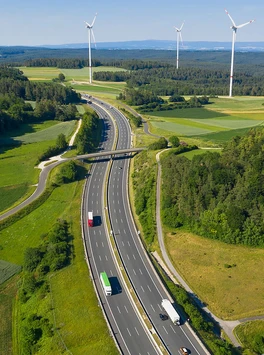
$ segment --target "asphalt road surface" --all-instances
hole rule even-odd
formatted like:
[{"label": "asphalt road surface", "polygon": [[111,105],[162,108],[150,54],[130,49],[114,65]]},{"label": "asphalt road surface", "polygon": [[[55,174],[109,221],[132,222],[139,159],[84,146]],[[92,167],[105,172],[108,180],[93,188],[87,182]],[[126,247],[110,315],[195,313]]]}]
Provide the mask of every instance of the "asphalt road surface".
[{"label": "asphalt road surface", "polygon": [[[151,336],[143,325],[133,305],[120,275],[120,271],[113,258],[112,250],[109,244],[109,236],[106,230],[104,220],[104,210],[105,206],[104,201],[103,189],[108,160],[106,157],[93,164],[91,171],[87,178],[83,204],[83,222],[85,242],[94,280],[105,312],[110,323],[117,342],[121,349],[123,354],[150,354],[159,354],[151,340]],[[105,150],[111,150],[114,139],[114,127],[112,122],[104,111],[95,105],[91,105],[104,119],[104,127],[101,148]],[[112,296],[105,296],[99,277],[101,271],[106,271],[112,286],[113,292]],[[88,211],[93,211],[94,219],[94,227],[88,227],[87,222]]]},{"label": "asphalt road surface", "polygon": [[[180,326],[174,325],[170,320],[162,321],[159,316],[160,313],[165,313],[161,306],[161,299],[169,298],[163,286],[160,282],[142,246],[131,216],[128,199],[127,188],[127,177],[129,156],[125,156],[116,158],[113,162],[108,185],[108,208],[112,225],[113,235],[117,244],[124,265],[134,289],[138,296],[156,331],[163,340],[164,345],[171,354],[179,354],[179,348],[182,346],[188,348],[191,354],[205,354],[206,352],[191,330],[189,326],[185,323]],[[131,137],[130,127],[125,116],[113,107],[112,113],[117,123],[119,130],[119,137],[117,149],[124,149],[130,147]]]}]

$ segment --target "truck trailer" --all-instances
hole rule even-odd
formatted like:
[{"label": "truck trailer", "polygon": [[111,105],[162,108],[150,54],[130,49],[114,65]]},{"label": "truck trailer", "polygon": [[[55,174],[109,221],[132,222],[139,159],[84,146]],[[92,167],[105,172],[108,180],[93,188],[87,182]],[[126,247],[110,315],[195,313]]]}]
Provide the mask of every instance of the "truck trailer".
[{"label": "truck trailer", "polygon": [[93,222],[93,212],[88,212],[88,225],[89,227],[93,227],[94,223]]},{"label": "truck trailer", "polygon": [[110,283],[107,275],[106,272],[101,272],[100,274],[100,278],[104,291],[106,295],[107,296],[111,296],[112,294],[112,290],[111,285]]},{"label": "truck trailer", "polygon": [[161,305],[168,315],[171,320],[174,324],[180,325],[180,317],[179,315],[173,306],[171,302],[167,299],[163,299],[161,303]]}]

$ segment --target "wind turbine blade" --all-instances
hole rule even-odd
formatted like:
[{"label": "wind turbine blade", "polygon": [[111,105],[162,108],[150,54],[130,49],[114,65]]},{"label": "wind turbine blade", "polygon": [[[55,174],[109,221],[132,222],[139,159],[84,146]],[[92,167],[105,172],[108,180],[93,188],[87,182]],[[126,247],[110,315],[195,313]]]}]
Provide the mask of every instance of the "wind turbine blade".
[{"label": "wind turbine blade", "polygon": [[84,21],[86,25],[87,28],[90,28],[91,27],[90,24],[85,21]]},{"label": "wind turbine blade", "polygon": [[255,21],[256,20],[250,20],[250,21],[241,25],[235,27],[240,28],[241,28]]},{"label": "wind turbine blade", "polygon": [[231,21],[234,27],[237,27],[234,21],[226,9],[225,10],[226,14],[227,14]]},{"label": "wind turbine blade", "polygon": [[96,13],[92,23],[91,26],[92,28],[94,24],[97,16],[97,13]]},{"label": "wind turbine blade", "polygon": [[180,28],[179,30],[178,28],[174,26],[175,30],[178,32],[180,32]]},{"label": "wind turbine blade", "polygon": [[93,30],[91,30],[91,32],[93,40],[95,47],[96,49],[96,42]]},{"label": "wind turbine blade", "polygon": [[182,35],[180,31],[180,38],[182,46],[183,48],[183,44]]},{"label": "wind turbine blade", "polygon": [[184,22],[183,22],[180,28],[180,32],[181,31],[184,25]]}]

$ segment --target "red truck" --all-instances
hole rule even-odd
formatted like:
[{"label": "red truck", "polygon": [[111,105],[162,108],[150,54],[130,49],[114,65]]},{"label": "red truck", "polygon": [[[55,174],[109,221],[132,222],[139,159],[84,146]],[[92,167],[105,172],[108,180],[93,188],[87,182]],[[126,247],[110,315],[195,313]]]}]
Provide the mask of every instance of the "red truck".
[{"label": "red truck", "polygon": [[94,223],[93,222],[93,212],[88,212],[88,225],[89,227],[93,227]]}]

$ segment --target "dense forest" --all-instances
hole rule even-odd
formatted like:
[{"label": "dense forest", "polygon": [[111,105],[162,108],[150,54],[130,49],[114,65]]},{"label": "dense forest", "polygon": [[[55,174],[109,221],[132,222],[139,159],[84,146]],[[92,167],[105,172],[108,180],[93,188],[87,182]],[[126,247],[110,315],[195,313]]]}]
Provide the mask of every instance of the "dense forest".
[{"label": "dense forest", "polygon": [[[192,68],[181,68],[177,70],[174,65],[163,65],[165,66],[133,70],[126,72],[110,72],[104,71],[94,73],[94,79],[102,81],[126,81],[128,86],[131,87],[147,90],[155,95],[160,95],[164,96],[177,94],[178,95],[227,95],[229,86],[230,75],[229,71]],[[234,78],[233,95],[264,95],[264,76],[255,77],[253,74],[238,72]]]},{"label": "dense forest", "polygon": [[[171,50],[93,50],[92,61],[92,66],[112,66],[127,69],[123,72],[93,72],[94,80],[119,82],[123,81],[127,82],[128,87],[147,90],[153,94],[162,96],[173,95],[228,95],[230,71],[230,51],[181,51],[180,69],[176,70],[175,65],[175,51]],[[87,49],[58,49],[15,47],[9,48],[0,46],[0,63],[4,62],[14,66],[18,66],[70,68],[79,69],[87,66]],[[233,91],[233,95],[245,95],[260,96],[264,95],[264,53],[260,52],[248,53],[237,52],[235,59],[235,71]]]},{"label": "dense forest", "polygon": [[[0,47],[0,63],[16,64],[23,65],[27,61],[34,59],[47,58],[79,59],[88,61],[88,52],[87,48],[76,49],[66,48],[56,49],[33,47],[13,46],[15,47]],[[111,62],[131,60],[134,59],[142,61],[156,61],[160,63],[176,64],[176,55],[175,50],[162,50],[148,49],[136,50],[138,49],[126,50],[92,49],[92,58],[101,62],[106,61]],[[223,69],[229,70],[230,66],[231,55],[230,51],[199,51],[183,50],[180,55],[180,67],[195,67],[200,68]],[[237,52],[235,58],[236,70],[257,72],[264,71],[264,52]]]},{"label": "dense forest", "polygon": [[[21,123],[46,120],[46,119],[63,121],[75,119],[79,115],[75,105],[80,101],[80,95],[78,94],[70,88],[56,83],[35,83],[31,82],[24,76],[22,72],[17,69],[12,68],[0,67],[0,133],[3,133],[9,130],[17,127]],[[30,103],[25,102],[25,100],[36,101],[36,106],[34,111]]]},{"label": "dense forest", "polygon": [[204,154],[195,156],[191,161],[184,157],[171,154],[162,160],[163,175],[163,190],[162,213],[164,223],[170,227],[179,227],[183,226],[194,232],[206,237],[234,244],[242,244],[254,246],[264,246],[264,153],[263,149],[264,139],[264,128],[252,129],[245,137],[235,137],[225,148],[221,154],[208,152]]}]

